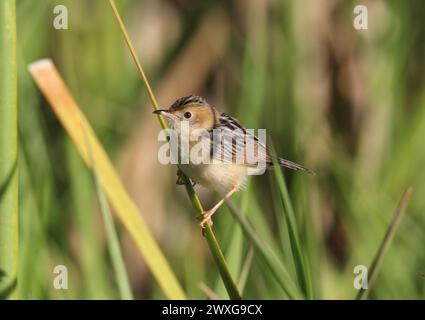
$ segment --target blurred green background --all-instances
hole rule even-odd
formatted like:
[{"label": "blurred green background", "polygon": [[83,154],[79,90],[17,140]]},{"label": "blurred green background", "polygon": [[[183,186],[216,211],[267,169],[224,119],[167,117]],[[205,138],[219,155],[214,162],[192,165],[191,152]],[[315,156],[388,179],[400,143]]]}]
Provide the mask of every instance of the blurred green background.
[{"label": "blurred green background", "polygon": [[[412,185],[414,193],[407,212],[384,259],[382,267],[369,299],[425,299],[425,182],[425,59],[425,2],[421,0],[397,1],[269,0],[200,1],[190,0],[127,0],[117,2],[160,105],[167,107],[182,95],[199,94],[220,109],[233,115],[249,128],[266,128],[278,155],[306,165],[319,173],[316,177],[284,170],[303,250],[311,274],[314,299],[350,299],[355,297],[353,268],[357,265],[369,266],[383,238],[393,213],[405,188]],[[190,298],[228,298],[184,190],[175,184],[175,167],[160,165],[157,160],[159,123],[152,114],[148,98],[107,1],[64,0],[52,1],[17,0],[19,88],[20,184],[20,246],[18,283],[19,295],[25,299],[110,299],[119,297],[109,255],[93,179],[71,142],[30,78],[26,65],[40,58],[52,58],[120,173],[123,180]],[[267,299],[287,299],[286,295],[224,205],[215,216],[214,227],[233,275],[238,281],[244,298]],[[271,171],[262,176],[251,178],[248,188],[233,198],[260,235],[272,248],[296,280],[296,273],[277,184]],[[118,224],[119,237],[131,285],[136,299],[154,299],[164,297],[127,232]],[[59,264],[68,266],[69,290],[56,290],[53,286],[53,267]],[[69,30],[53,29],[53,8],[58,4],[68,7]],[[369,30],[355,30],[353,9],[358,3],[368,6]],[[209,208],[218,196],[197,186],[204,207]]]}]

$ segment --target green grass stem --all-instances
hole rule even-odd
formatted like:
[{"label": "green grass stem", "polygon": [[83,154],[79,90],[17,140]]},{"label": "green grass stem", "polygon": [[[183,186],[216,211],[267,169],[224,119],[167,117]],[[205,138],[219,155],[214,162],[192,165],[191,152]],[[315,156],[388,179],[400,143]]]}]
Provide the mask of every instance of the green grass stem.
[{"label": "green grass stem", "polygon": [[[218,269],[230,298],[238,300],[241,299],[237,286],[229,270],[220,246],[210,226],[206,223],[204,234],[210,250]],[[156,111],[159,107],[148,80],[140,63],[127,31],[116,6],[114,0],[109,0],[109,2],[122,32],[135,64],[140,74],[150,99],[152,106]],[[185,186],[193,207],[197,212],[200,217],[204,211],[202,206],[190,180],[185,176]],[[166,130],[167,126],[162,116],[158,116],[162,128]]]},{"label": "green grass stem", "polygon": [[411,197],[413,190],[410,186],[405,191],[395,212],[389,226],[382,242],[374,259],[373,260],[371,265],[368,269],[368,288],[359,290],[356,296],[356,300],[361,300],[366,293],[370,292],[371,289],[376,280],[378,274],[385,254],[388,249],[400,223],[405,213],[406,209]]},{"label": "green grass stem", "polygon": [[[97,171],[96,163],[93,156],[92,148],[86,135],[86,140],[87,148],[92,166],[93,179],[95,184],[96,190],[102,216],[105,226],[109,252],[113,267],[121,299],[126,300],[132,300],[134,299],[128,277],[124,262],[116,229],[113,220],[110,208],[105,194],[102,188]],[[85,135],[84,126],[81,126],[82,130]]]}]

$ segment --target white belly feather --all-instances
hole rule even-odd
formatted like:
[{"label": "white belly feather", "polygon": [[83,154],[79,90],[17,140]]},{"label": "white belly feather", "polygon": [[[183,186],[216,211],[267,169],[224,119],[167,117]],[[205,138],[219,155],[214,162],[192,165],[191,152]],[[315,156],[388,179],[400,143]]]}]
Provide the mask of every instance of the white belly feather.
[{"label": "white belly feather", "polygon": [[243,188],[245,184],[247,176],[247,169],[244,165],[230,164],[222,164],[202,164],[194,165],[188,164],[180,166],[182,171],[194,181],[207,188],[215,190],[221,193],[225,193],[236,187],[239,189]]}]

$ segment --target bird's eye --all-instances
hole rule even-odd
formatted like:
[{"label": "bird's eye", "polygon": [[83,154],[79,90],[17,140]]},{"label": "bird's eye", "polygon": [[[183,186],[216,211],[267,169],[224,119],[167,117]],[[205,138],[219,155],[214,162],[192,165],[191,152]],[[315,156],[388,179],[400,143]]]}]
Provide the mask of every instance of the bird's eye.
[{"label": "bird's eye", "polygon": [[185,117],[183,118],[190,119],[192,117],[192,113],[190,112],[185,112],[183,116]]}]

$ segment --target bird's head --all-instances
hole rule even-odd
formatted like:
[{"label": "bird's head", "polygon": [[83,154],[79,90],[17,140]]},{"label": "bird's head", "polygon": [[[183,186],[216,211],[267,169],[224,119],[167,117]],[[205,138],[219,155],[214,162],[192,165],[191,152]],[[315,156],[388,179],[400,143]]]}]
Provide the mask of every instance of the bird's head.
[{"label": "bird's head", "polygon": [[201,97],[191,95],[180,98],[173,103],[168,110],[164,109],[154,111],[153,113],[164,116],[171,128],[178,130],[182,127],[182,122],[186,121],[189,126],[190,130],[201,129],[210,130],[214,128],[215,123],[219,116],[219,115],[215,108],[208,104],[206,100]]}]

